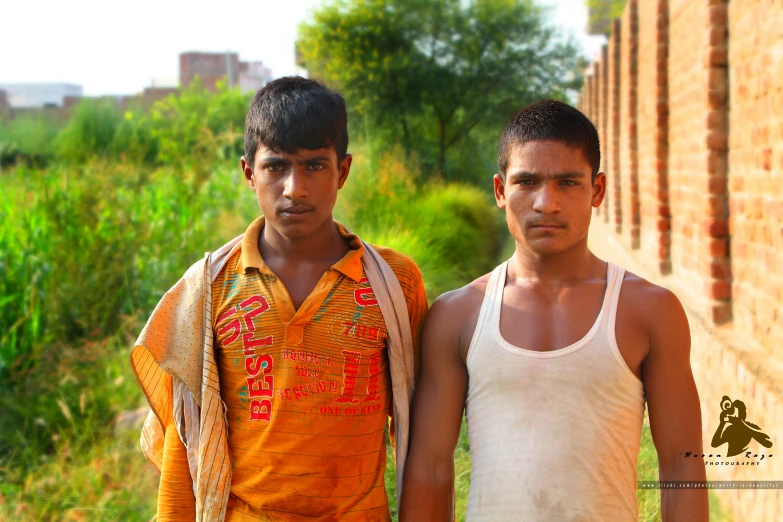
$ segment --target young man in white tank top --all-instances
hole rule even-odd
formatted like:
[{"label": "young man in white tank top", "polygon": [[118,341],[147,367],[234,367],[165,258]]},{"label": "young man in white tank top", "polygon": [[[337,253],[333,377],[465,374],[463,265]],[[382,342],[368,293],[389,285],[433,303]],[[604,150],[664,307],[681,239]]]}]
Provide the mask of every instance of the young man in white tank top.
[{"label": "young man in white tank top", "polygon": [[[495,197],[517,246],[512,257],[493,271],[462,288],[442,295],[433,305],[423,331],[421,377],[415,394],[411,445],[403,484],[401,522],[433,522],[453,520],[453,454],[458,439],[462,414],[466,411],[473,466],[466,521],[591,521],[629,522],[637,520],[636,475],[645,400],[658,457],[660,481],[705,481],[705,467],[700,459],[684,458],[683,453],[702,449],[700,405],[689,361],[690,343],[688,320],[678,299],[669,291],[594,256],[586,242],[593,207],[599,207],[606,192],[606,174],[599,172],[600,155],[597,131],[584,115],[564,103],[546,100],[519,111],[506,127],[499,148],[499,173],[494,176]],[[704,489],[662,489],[662,521],[707,522],[708,500]]]}]

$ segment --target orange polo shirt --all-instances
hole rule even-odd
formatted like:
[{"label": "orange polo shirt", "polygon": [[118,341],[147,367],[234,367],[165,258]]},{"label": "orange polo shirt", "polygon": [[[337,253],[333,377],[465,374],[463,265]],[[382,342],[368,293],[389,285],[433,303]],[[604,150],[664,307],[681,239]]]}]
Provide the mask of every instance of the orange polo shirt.
[{"label": "orange polo shirt", "polygon": [[[364,248],[359,239],[337,224],[340,233],[350,240],[352,249],[325,274],[297,311],[285,287],[263,260],[256,246],[265,221],[261,217],[248,227],[241,249],[231,257],[213,284],[212,296],[215,351],[219,367],[221,395],[227,407],[229,442],[232,460],[232,481],[226,521],[293,520],[389,521],[389,513],[384,481],[386,457],[385,428],[391,409],[391,392],[384,321],[362,268],[361,259]],[[384,247],[375,247],[397,276],[406,299],[416,353],[421,323],[427,311],[427,302],[420,271],[411,259]]]}]

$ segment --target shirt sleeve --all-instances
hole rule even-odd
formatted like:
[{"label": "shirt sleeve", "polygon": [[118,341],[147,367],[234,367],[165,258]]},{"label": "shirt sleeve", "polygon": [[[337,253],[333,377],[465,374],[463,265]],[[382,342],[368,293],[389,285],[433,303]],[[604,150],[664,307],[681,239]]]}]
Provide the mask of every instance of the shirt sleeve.
[{"label": "shirt sleeve", "polygon": [[169,419],[165,432],[165,438],[163,456],[163,462],[157,502],[157,522],[179,522],[195,520],[195,500],[193,492],[193,484],[188,465],[187,451],[178,434],[173,419]]}]

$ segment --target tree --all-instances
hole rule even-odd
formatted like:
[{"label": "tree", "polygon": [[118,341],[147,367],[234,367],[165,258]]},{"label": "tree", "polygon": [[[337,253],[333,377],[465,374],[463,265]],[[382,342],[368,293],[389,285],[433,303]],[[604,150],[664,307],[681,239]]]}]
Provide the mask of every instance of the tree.
[{"label": "tree", "polygon": [[[466,177],[458,171],[475,156],[473,147],[496,141],[501,127],[513,113],[524,105],[545,97],[564,99],[579,86],[581,79],[576,72],[578,56],[575,47],[557,36],[554,29],[545,25],[541,10],[530,0],[339,0],[314,13],[312,21],[301,25],[297,50],[300,62],[310,73],[338,89],[346,97],[353,120],[389,139],[401,142],[407,153],[416,153],[423,168],[439,172],[446,178]],[[492,140],[483,139],[482,133],[493,135]]]},{"label": "tree", "polygon": [[626,0],[587,0],[589,24],[589,32],[595,34],[603,34],[608,37],[611,33],[611,22],[615,19],[621,17],[626,4]]}]

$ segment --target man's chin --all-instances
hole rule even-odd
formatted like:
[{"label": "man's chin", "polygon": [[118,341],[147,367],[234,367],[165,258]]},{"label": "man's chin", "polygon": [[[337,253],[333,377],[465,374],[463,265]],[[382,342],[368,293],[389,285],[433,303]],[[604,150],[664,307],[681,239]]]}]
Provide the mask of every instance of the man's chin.
[{"label": "man's chin", "polygon": [[539,237],[526,240],[524,243],[528,250],[535,255],[542,257],[549,257],[558,255],[567,252],[572,247],[555,238],[543,238]]}]

